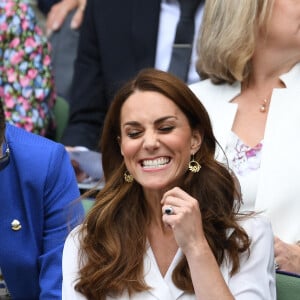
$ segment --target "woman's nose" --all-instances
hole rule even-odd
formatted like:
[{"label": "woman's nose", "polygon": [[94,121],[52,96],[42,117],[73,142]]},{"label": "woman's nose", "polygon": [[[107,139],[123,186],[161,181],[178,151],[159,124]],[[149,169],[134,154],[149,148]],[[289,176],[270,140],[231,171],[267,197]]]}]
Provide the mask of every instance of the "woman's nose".
[{"label": "woman's nose", "polygon": [[152,132],[146,132],[144,136],[143,147],[146,149],[151,150],[155,149],[159,147],[159,139],[156,133]]}]

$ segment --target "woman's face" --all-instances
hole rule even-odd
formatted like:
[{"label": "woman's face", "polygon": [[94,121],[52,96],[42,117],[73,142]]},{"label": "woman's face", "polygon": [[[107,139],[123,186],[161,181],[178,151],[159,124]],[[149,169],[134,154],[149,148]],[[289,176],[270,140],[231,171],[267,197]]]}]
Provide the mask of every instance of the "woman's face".
[{"label": "woman's face", "polygon": [[201,137],[199,131],[192,131],[186,117],[175,103],[160,93],[149,91],[135,91],[125,102],[121,110],[121,140],[120,142],[121,150],[128,171],[133,175],[134,179],[142,185],[144,189],[153,190],[163,190],[168,189],[178,184],[187,170],[191,154],[195,154],[200,147],[201,141]]},{"label": "woman's face", "polygon": [[291,54],[295,53],[299,55],[300,43],[300,0],[275,0],[271,17],[268,25],[267,38],[267,42],[272,46],[279,51],[291,51]]}]

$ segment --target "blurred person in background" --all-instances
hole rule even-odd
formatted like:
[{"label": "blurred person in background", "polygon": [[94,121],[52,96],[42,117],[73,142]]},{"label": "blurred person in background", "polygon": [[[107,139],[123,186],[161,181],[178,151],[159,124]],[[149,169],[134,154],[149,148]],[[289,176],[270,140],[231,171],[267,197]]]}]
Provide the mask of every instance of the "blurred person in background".
[{"label": "blurred person in background", "polygon": [[20,299],[61,300],[62,274],[62,252],[65,239],[71,229],[82,221],[84,212],[81,203],[75,201],[79,196],[79,191],[73,169],[68,155],[63,146],[48,139],[11,125],[5,121],[5,117],[1,98],[0,103],[0,191],[1,195],[0,226],[0,299]]},{"label": "blurred person in background", "polygon": [[52,137],[55,129],[52,110],[55,102],[55,91],[52,72],[50,50],[50,46],[37,23],[35,15],[30,6],[23,1],[5,0],[0,0],[0,96],[3,100],[6,121],[18,127],[20,127],[30,132],[45,136]]},{"label": "blurred person in background", "polygon": [[262,211],[270,218],[275,235],[275,253],[276,265],[279,270],[300,274],[300,223],[299,219],[300,203],[298,199],[300,192],[298,176],[300,172],[300,162],[297,152],[300,147],[299,135],[300,129],[300,17],[300,2],[292,0],[225,0],[211,0],[206,2],[198,48],[199,59],[197,69],[203,81],[192,85],[191,88],[208,110],[217,140],[225,151],[227,159],[220,150],[217,158],[221,161],[228,160],[230,166],[240,181],[243,199],[242,209]]},{"label": "blurred person in background", "polygon": [[48,38],[51,45],[51,55],[55,86],[57,95],[70,103],[70,97],[71,85],[74,69],[74,63],[77,51],[80,26],[82,22],[86,1],[87,0],[27,0],[34,9],[44,33]]}]

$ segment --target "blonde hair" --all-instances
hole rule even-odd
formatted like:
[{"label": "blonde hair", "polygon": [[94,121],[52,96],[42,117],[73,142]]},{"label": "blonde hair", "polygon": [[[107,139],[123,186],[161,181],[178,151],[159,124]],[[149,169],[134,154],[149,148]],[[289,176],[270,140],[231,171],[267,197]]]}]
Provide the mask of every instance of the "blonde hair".
[{"label": "blonde hair", "polygon": [[199,58],[196,67],[202,79],[210,78],[215,83],[242,81],[248,77],[251,71],[251,61],[256,45],[256,36],[259,30],[267,29],[267,25],[274,0],[208,0],[205,4],[204,12],[197,49]]}]

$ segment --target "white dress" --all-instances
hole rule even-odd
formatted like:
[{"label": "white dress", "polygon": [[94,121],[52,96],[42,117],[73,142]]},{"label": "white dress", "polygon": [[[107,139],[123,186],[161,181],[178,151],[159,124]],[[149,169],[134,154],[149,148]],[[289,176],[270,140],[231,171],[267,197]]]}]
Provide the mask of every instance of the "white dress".
[{"label": "white dress", "polygon": [[[276,299],[275,274],[274,265],[273,235],[270,222],[261,216],[257,216],[243,221],[241,224],[248,234],[252,241],[249,258],[246,252],[240,256],[240,271],[231,277],[230,274],[230,265],[225,259],[220,268],[222,274],[228,286],[236,300],[270,300]],[[130,297],[126,292],[116,298],[107,297],[108,300],[116,299],[149,300],[196,300],[195,295],[188,294],[177,288],[172,281],[172,273],[182,255],[181,249],[178,250],[165,276],[161,275],[151,248],[149,246],[144,257],[144,274],[146,283],[153,289],[135,294]],[[87,299],[82,295],[74,290],[74,283],[78,275],[78,249],[79,245],[78,236],[78,228],[75,228],[69,235],[66,241],[63,254],[63,283],[62,300],[82,300]]]}]

